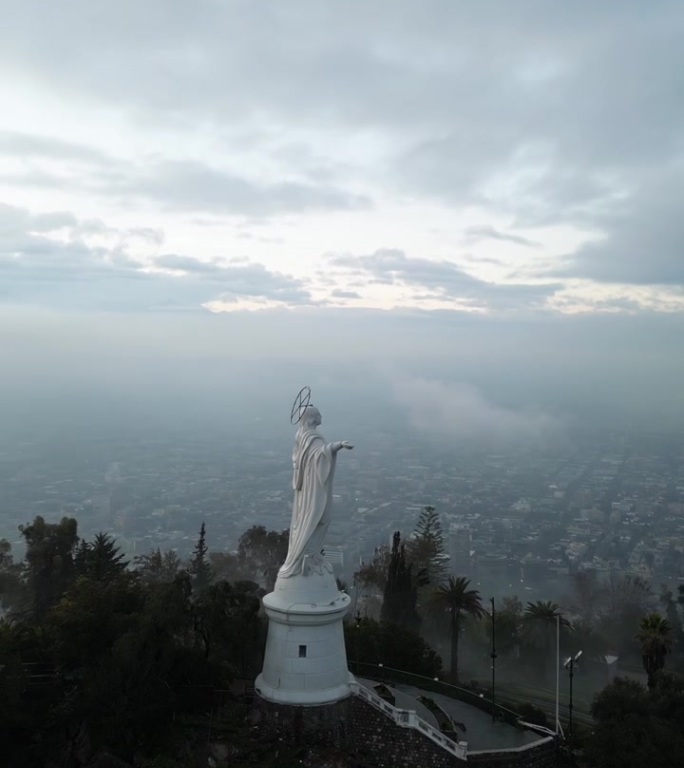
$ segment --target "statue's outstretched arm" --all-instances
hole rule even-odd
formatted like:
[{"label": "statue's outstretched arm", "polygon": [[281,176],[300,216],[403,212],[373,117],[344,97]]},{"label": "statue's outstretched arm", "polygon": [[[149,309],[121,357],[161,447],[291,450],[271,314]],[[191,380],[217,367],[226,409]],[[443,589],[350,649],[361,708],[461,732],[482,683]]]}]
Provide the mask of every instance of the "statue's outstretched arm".
[{"label": "statue's outstretched arm", "polygon": [[353,449],[353,445],[347,441],[339,441],[332,443],[332,450],[333,454],[335,454],[344,448],[349,450]]}]

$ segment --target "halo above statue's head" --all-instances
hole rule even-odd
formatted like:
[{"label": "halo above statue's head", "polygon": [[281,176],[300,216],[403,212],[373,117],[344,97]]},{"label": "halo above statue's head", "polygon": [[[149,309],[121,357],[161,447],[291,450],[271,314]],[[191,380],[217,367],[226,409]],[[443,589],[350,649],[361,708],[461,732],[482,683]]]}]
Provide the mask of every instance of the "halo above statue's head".
[{"label": "halo above statue's head", "polygon": [[310,402],[311,398],[311,390],[309,386],[304,386],[295,397],[291,411],[291,424],[296,425],[301,421],[307,409],[312,406]]}]

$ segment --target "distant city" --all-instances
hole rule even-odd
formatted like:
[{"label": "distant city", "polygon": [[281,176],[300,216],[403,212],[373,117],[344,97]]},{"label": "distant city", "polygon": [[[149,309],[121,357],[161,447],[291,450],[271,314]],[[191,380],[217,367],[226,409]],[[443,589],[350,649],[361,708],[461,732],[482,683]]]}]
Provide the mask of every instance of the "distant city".
[{"label": "distant city", "polygon": [[[628,432],[578,434],[556,446],[513,446],[504,450],[453,451],[415,438],[370,428],[365,432],[354,429],[355,450],[339,460],[335,487],[335,514],[328,541],[329,554],[342,578],[350,585],[361,562],[371,560],[376,547],[389,543],[394,529],[409,537],[422,507],[430,504],[438,510],[447,543],[451,572],[469,576],[485,596],[517,595],[522,599],[563,599],[571,572],[589,567],[601,572],[640,575],[657,587],[684,582],[684,465],[681,440],[672,436],[635,434]],[[277,531],[289,528],[291,504],[291,435],[284,430],[274,439],[263,422],[235,434],[206,432],[115,437],[36,438],[0,445],[0,536],[10,540],[16,558],[24,554],[18,526],[40,515],[51,521],[66,515],[78,518],[80,535],[89,538],[100,530],[111,532],[130,557],[158,547],[188,556],[204,520],[211,551],[235,550],[240,534],[256,523]]]}]

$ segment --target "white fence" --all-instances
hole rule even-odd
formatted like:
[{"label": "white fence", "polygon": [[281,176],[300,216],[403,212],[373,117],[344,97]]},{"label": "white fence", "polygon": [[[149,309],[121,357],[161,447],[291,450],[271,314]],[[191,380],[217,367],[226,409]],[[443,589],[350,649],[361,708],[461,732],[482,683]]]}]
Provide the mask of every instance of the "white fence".
[{"label": "white fence", "polygon": [[369,703],[399,726],[411,728],[419,731],[432,741],[463,761],[467,760],[467,742],[456,743],[447,737],[440,731],[429,724],[418,716],[414,710],[399,709],[390,704],[375,693],[357,682],[349,684],[353,693]]}]

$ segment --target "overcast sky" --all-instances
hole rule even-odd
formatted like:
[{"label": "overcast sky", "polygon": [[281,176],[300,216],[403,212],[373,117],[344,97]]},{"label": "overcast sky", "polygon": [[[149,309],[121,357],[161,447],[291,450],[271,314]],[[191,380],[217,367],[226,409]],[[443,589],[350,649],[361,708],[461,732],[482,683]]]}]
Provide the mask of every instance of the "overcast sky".
[{"label": "overcast sky", "polygon": [[[95,3],[90,0],[4,0],[0,30],[0,317],[15,366],[49,348],[78,347],[86,360],[83,317],[109,339],[147,339],[148,353],[162,336],[174,354],[187,357],[202,336],[210,358],[222,344],[245,355],[284,357],[292,337],[311,338],[311,358],[334,337],[338,356],[361,354],[382,365],[440,356],[454,334],[467,333],[468,349],[458,342],[464,370],[518,371],[522,364],[500,340],[510,333],[529,371],[557,357],[556,376],[567,368],[623,382],[648,360],[655,384],[680,372],[680,333],[684,308],[684,7],[679,0],[605,0],[598,2],[407,0],[144,0]],[[474,409],[485,388],[451,361],[427,380],[408,378],[396,392],[396,398],[447,397],[441,387],[447,378],[465,409]],[[242,318],[241,332],[209,323],[226,314]],[[507,424],[519,418],[493,410]],[[533,424],[547,423],[546,414],[535,414]]]}]

